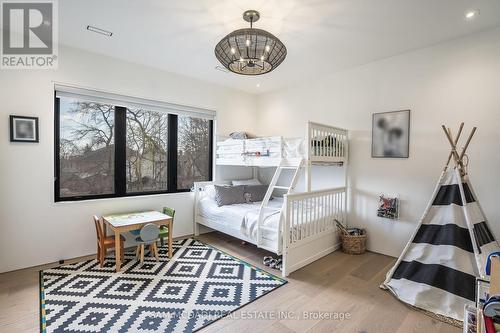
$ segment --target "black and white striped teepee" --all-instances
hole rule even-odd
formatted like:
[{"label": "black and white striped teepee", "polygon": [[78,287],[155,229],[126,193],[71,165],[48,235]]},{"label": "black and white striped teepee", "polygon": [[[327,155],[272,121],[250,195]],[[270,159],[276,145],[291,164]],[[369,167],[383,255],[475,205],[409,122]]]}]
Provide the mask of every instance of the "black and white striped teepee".
[{"label": "black and white striped teepee", "polygon": [[[456,151],[456,145],[463,127],[462,123],[457,139],[453,140],[450,131],[443,127],[452,146],[450,157],[437,185],[432,198],[419,224],[395,265],[388,273],[382,287],[390,290],[398,298],[404,302],[434,313],[459,320],[463,320],[464,304],[475,305],[475,279],[484,275],[484,269],[487,257],[491,252],[498,251],[499,247],[490,229],[468,178],[465,166],[462,161],[467,147],[476,129],[474,129],[460,155]],[[452,157],[455,162],[454,167],[447,167]]]}]

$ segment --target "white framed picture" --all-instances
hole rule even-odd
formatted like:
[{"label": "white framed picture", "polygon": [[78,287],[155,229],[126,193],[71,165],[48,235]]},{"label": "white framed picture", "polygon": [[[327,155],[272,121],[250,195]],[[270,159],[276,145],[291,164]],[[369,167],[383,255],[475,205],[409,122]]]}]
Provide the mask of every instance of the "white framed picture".
[{"label": "white framed picture", "polygon": [[410,110],[404,110],[402,111],[398,111],[379,113],[373,114],[372,127],[372,158],[409,158],[409,143],[410,121]]},{"label": "white framed picture", "polygon": [[39,142],[38,123],[38,118],[34,117],[30,117],[11,115],[10,118],[10,142]]}]

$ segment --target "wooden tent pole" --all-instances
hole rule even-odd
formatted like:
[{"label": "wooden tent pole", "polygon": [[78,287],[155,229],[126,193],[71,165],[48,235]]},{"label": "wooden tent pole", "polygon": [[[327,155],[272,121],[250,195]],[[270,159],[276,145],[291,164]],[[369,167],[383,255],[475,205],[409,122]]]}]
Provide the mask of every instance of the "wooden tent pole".
[{"label": "wooden tent pole", "polygon": [[451,131],[448,129],[443,125],[442,126],[443,130],[452,148],[451,154],[452,154],[454,158],[456,163],[459,163],[459,156],[457,152],[456,151],[456,146],[452,137],[451,136]]},{"label": "wooden tent pole", "polygon": [[[456,149],[456,143],[454,142],[458,142],[459,136],[454,140],[452,137],[451,130],[446,128],[443,124],[442,127],[449,142],[452,148],[451,154],[454,158],[455,164],[459,169],[461,175],[464,176],[465,174],[465,168],[462,162],[462,160],[458,153]],[[461,122],[459,133],[461,134],[463,127]],[[452,158],[449,158],[448,162],[449,164],[449,160]],[[446,169],[448,165],[448,163],[445,168]]]},{"label": "wooden tent pole", "polygon": [[[453,151],[450,151],[449,155],[447,159],[447,161],[445,165],[444,170],[446,170],[447,169],[452,157],[453,157]],[[450,132],[451,132],[449,128],[445,132],[451,136]]]},{"label": "wooden tent pole", "polygon": [[[462,133],[463,127],[464,127],[464,123],[462,122],[460,125],[458,133],[454,141],[454,145],[456,148],[456,144],[457,146],[459,140]],[[450,152],[444,169],[446,169],[448,166],[450,162],[452,157],[453,157],[453,152]],[[449,128],[448,131],[451,137],[451,131]]]},{"label": "wooden tent pole", "polygon": [[442,125],[442,128],[445,133],[446,136],[448,140],[452,147],[453,149],[453,138],[452,140],[451,135],[449,129],[446,128],[445,125]]},{"label": "wooden tent pole", "polygon": [[464,125],[464,123],[463,121],[460,125],[459,130],[454,142],[455,146],[455,148],[458,143],[460,136],[461,136]]},{"label": "wooden tent pole", "polygon": [[445,165],[444,170],[446,170],[450,162],[453,155],[450,151],[449,157],[448,155],[447,161]]},{"label": "wooden tent pole", "polygon": [[463,158],[471,141],[471,140],[475,133],[477,129],[477,127],[473,127],[472,131],[469,136],[463,149],[459,157],[460,159],[461,162]]}]

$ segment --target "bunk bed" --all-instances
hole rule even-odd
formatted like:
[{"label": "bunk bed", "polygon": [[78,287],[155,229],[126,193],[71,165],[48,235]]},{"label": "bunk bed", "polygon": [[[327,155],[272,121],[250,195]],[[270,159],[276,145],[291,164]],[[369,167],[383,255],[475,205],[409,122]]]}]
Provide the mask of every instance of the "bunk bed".
[{"label": "bunk bed", "polygon": [[[216,205],[214,191],[216,185],[232,185],[231,181],[196,182],[194,187],[195,195],[194,229],[195,237],[199,235],[201,225],[230,235],[282,256],[282,274],[285,278],[292,272],[336,250],[339,246],[339,242],[335,220],[346,223],[347,193],[348,130],[312,122],[308,122],[305,138],[287,139],[279,136],[250,139],[230,139],[217,142],[216,157],[216,165],[224,165],[248,167],[275,167],[275,171],[262,201],[221,206]],[[311,171],[313,165],[327,165],[343,167],[345,177],[343,186],[335,188],[311,191]],[[285,187],[280,177],[285,170],[292,171],[292,176]],[[305,175],[303,192],[296,189],[298,181],[301,175]],[[257,177],[254,171],[255,182]]]}]

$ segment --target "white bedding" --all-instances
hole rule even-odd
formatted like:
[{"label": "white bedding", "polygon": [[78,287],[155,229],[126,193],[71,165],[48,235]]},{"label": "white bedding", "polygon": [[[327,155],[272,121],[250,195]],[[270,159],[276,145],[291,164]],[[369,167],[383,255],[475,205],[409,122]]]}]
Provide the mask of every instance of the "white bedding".
[{"label": "white bedding", "polygon": [[[239,204],[229,205],[218,207],[213,196],[213,186],[207,186],[204,191],[199,193],[200,197],[198,201],[198,215],[206,220],[202,224],[214,229],[229,234],[233,236],[257,244],[257,223],[261,202],[246,204]],[[316,220],[321,220],[327,213],[335,210],[329,206],[337,204],[334,202],[318,202],[310,201],[293,208],[293,214],[295,217],[295,223],[301,223],[290,228],[290,237],[297,238],[307,237],[311,232],[308,226]],[[281,235],[279,231],[279,223],[280,213],[283,203],[283,198],[276,197],[269,201],[269,207],[264,210],[262,236],[264,240],[276,242]],[[315,232],[321,232],[331,228],[335,229],[335,223],[332,217],[323,220],[322,224],[316,226]]]},{"label": "white bedding", "polygon": [[[209,196],[205,196],[198,201],[198,214],[203,217],[208,219],[217,221],[217,224],[241,233],[246,237],[255,241],[257,240],[257,224],[259,211],[261,203],[259,202],[247,204],[236,204],[218,207],[214,199]],[[283,198],[274,198],[269,201],[269,206],[264,212],[263,225],[271,229],[264,232],[263,237],[270,240],[277,240],[278,232],[280,211],[283,203]]]}]

